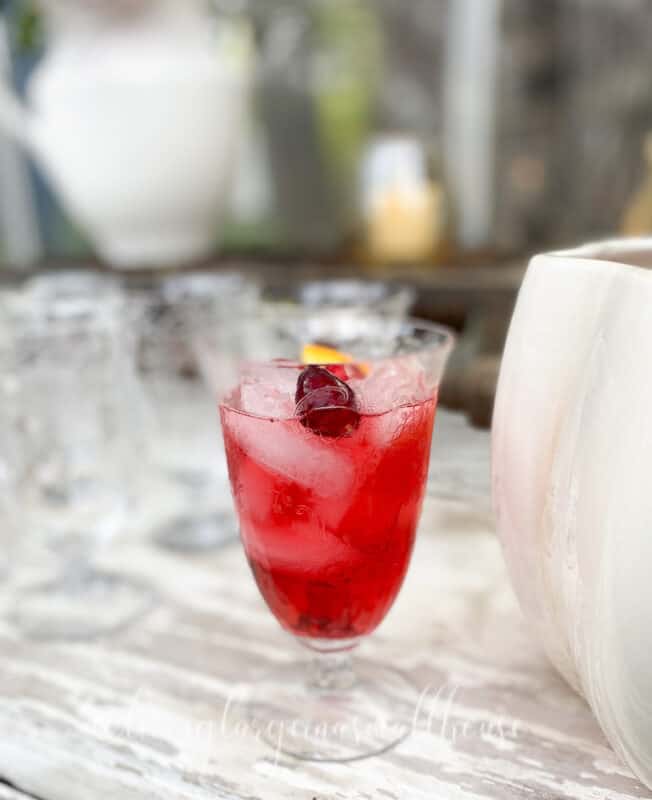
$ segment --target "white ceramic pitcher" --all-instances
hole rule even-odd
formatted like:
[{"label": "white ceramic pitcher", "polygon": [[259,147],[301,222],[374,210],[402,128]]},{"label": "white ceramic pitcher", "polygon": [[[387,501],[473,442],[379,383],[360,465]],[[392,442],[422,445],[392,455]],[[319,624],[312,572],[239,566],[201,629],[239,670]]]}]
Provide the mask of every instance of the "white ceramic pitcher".
[{"label": "white ceramic pitcher", "polygon": [[530,264],[515,310],[504,356],[496,402],[493,437],[494,498],[499,528],[514,585],[526,615],[533,621],[553,663],[590,704],[610,742],[647,786],[652,786],[652,442],[652,269],[652,239],[609,242],[536,257]]},{"label": "white ceramic pitcher", "polygon": [[248,84],[250,50],[246,30],[217,28],[202,0],[43,0],[48,32],[48,50],[29,81],[27,108],[22,107],[6,86],[0,86],[0,125],[26,145],[49,177],[69,212],[89,234],[102,256],[119,267],[161,265],[202,257],[214,245],[233,167]]}]

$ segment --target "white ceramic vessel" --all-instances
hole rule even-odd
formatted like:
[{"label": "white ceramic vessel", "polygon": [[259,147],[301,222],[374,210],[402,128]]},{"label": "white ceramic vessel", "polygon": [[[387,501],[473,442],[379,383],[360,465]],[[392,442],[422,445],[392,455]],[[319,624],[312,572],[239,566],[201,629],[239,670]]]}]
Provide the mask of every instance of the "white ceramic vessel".
[{"label": "white ceramic vessel", "polygon": [[218,31],[202,0],[152,0],[121,11],[110,3],[51,0],[44,4],[48,22],[48,49],[28,85],[28,108],[23,108],[5,87],[0,87],[0,124],[23,142],[42,166],[72,217],[85,229],[102,255],[111,263],[123,267],[161,265],[191,260],[207,254],[215,243],[235,159],[249,80],[249,52],[246,31],[222,28]]},{"label": "white ceramic vessel", "polygon": [[652,478],[652,269],[652,239],[609,242],[536,257],[530,265],[520,293],[506,345],[495,408],[493,439],[493,485],[498,524],[512,578],[523,609],[535,626],[552,661],[568,681],[586,697],[611,744],[648,786],[652,786]]}]

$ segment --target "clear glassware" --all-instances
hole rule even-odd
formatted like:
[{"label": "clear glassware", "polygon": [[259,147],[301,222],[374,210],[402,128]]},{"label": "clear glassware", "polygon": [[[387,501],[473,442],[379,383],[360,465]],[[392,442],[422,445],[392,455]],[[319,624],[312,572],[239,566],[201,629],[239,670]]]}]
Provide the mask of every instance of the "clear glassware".
[{"label": "clear glassware", "polygon": [[[255,729],[276,749],[307,760],[352,760],[385,751],[407,736],[416,698],[413,687],[400,673],[376,663],[351,661],[351,651],[382,622],[398,593],[408,567],[425,490],[439,384],[454,338],[445,328],[414,320],[396,320],[390,325],[383,314],[353,314],[346,320],[313,309],[305,313],[243,322],[237,332],[198,338],[201,364],[219,398],[228,466],[243,545],[258,588],[281,626],[314,653],[312,665],[291,662],[279,666],[252,686],[248,705]],[[332,363],[306,364],[307,343],[328,342]]]},{"label": "clear glassware", "polygon": [[71,312],[76,306],[83,307],[86,315],[95,314],[94,304],[111,305],[110,313],[116,318],[123,313],[125,301],[120,282],[110,274],[88,269],[75,269],[73,270],[60,270],[36,275],[29,280],[25,286],[25,294],[34,306],[40,308],[42,313],[48,313],[48,308],[52,306],[52,313],[58,317]]},{"label": "clear glassware", "polygon": [[229,325],[240,316],[253,313],[258,304],[259,290],[256,283],[236,273],[217,274],[194,272],[168,278],[141,300],[138,351],[139,374],[145,403],[145,419],[149,422],[148,437],[149,454],[155,474],[179,490],[179,501],[174,512],[154,533],[156,543],[167,548],[184,552],[203,551],[218,547],[237,537],[237,526],[229,500],[228,479],[223,449],[215,444],[220,441],[219,421],[215,412],[215,402],[196,363],[192,342],[197,330]]},{"label": "clear glassware", "polygon": [[348,314],[352,312],[371,311],[391,317],[405,317],[410,311],[416,299],[416,292],[412,287],[402,284],[376,280],[365,280],[350,278],[337,278],[304,281],[293,286],[288,290],[277,291],[268,298],[270,304],[276,307],[280,304],[305,308],[313,308]]},{"label": "clear glassware", "polygon": [[[44,582],[18,588],[8,616],[23,634],[38,639],[84,639],[120,629],[150,608],[153,596],[149,588],[137,580],[92,568],[92,558],[126,525],[130,467],[129,410],[123,387],[127,354],[122,346],[119,290],[89,276],[77,283],[64,277],[60,285],[54,277],[29,286],[2,308],[0,347],[0,412],[7,492],[15,527],[31,546],[45,548],[56,565],[55,577]],[[110,293],[86,291],[101,285]]]},{"label": "clear glassware", "polygon": [[[132,452],[141,452],[143,444],[141,440],[143,408],[140,386],[136,376],[134,351],[135,340],[126,297],[121,281],[112,274],[88,268],[82,269],[60,270],[39,274],[27,281],[24,288],[24,297],[33,314],[39,315],[42,319],[55,318],[59,320],[66,317],[91,320],[98,316],[110,327],[115,338],[115,367],[120,379],[124,400],[122,407],[126,415],[122,423],[126,438],[131,444]],[[129,504],[134,509],[139,501],[137,485],[132,481],[129,485]]]}]

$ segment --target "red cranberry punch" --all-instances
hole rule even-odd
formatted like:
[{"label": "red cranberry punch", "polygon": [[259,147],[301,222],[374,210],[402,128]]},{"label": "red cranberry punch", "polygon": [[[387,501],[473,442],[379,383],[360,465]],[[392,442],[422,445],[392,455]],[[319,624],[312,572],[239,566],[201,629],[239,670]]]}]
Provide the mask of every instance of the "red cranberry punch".
[{"label": "red cranberry punch", "polygon": [[409,565],[426,485],[439,384],[453,340],[446,330],[425,322],[393,320],[369,313],[352,315],[346,320],[313,310],[309,315],[290,315],[283,321],[246,323],[250,330],[232,338],[232,342],[203,340],[200,345],[206,373],[220,393],[220,411],[230,479],[245,553],[263,599],[282,627],[317,654],[311,666],[291,663],[274,669],[251,690],[250,713],[266,739],[266,730],[284,730],[283,740],[270,743],[297,757],[314,760],[350,760],[386,750],[408,734],[396,721],[398,710],[415,698],[411,685],[399,672],[360,660],[351,665],[350,652],[381,623],[398,594]]}]

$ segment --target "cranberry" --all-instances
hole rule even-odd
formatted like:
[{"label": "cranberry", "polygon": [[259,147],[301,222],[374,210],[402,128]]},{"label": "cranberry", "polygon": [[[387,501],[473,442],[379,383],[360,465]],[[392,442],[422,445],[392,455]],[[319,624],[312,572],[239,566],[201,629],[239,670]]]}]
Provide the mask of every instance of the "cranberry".
[{"label": "cranberry", "polygon": [[319,366],[308,366],[299,375],[295,397],[297,414],[302,424],[314,432],[323,436],[332,437],[350,436],[360,423],[357,400],[351,387],[327,369]]}]

